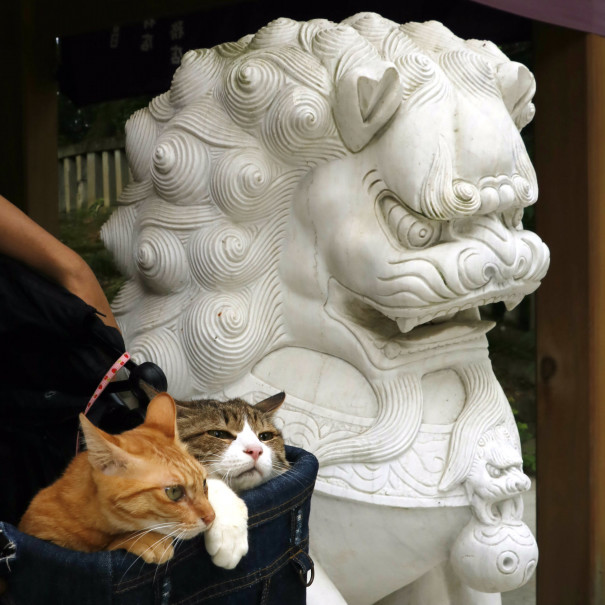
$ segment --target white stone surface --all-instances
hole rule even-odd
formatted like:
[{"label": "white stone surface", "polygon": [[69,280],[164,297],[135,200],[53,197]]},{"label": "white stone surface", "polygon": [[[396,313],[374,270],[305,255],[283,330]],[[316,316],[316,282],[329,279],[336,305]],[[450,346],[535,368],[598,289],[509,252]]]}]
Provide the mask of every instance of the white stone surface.
[{"label": "white stone surface", "polygon": [[[460,40],[438,22],[398,24],[366,12],[336,24],[321,19],[303,23],[281,18],[242,40],[186,54],[169,90],[134,115],[127,125],[127,151],[134,179],[121,196],[120,207],[103,229],[102,237],[129,278],[113,307],[133,357],[157,362],[166,372],[174,396],[238,395],[257,400],[282,388],[289,394],[279,416],[288,441],[314,451],[320,461],[312,524],[314,551],[322,569],[350,604],[368,605],[405,586],[406,605],[427,605],[432,598],[463,605],[500,603],[500,596],[483,592],[509,590],[529,580],[537,559],[535,540],[522,520],[522,493],[530,485],[522,472],[519,441],[511,410],[492,371],[485,334],[493,325],[479,319],[478,306],[501,299],[511,308],[538,286],[549,265],[549,251],[537,236],[522,228],[523,209],[537,200],[536,176],[518,131],[533,117],[534,78],[524,66],[511,62],[490,42]],[[332,584],[321,580],[308,602],[326,605]]]}]

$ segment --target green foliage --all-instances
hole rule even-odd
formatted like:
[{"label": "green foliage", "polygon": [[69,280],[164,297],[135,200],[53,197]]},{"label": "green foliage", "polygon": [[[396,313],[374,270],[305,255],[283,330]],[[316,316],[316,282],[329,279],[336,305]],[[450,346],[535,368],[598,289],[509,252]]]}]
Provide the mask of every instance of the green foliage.
[{"label": "green foliage", "polygon": [[68,97],[59,93],[58,102],[58,112],[59,128],[58,143],[60,147],[66,145],[87,141],[123,136],[124,132],[124,126],[128,118],[137,110],[147,105],[152,98],[145,96],[106,102],[80,107],[75,106]]}]

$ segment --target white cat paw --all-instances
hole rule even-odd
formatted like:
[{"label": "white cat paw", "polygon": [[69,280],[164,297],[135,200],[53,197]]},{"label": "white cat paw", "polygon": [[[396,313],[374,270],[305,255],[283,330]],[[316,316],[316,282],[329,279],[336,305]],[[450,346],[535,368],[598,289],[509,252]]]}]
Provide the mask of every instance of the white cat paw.
[{"label": "white cat paw", "polygon": [[211,526],[205,533],[205,544],[214,564],[225,569],[233,569],[248,551],[248,535],[247,522],[248,516],[246,504],[223,481],[216,479],[208,479],[208,498],[215,512],[216,517]]}]

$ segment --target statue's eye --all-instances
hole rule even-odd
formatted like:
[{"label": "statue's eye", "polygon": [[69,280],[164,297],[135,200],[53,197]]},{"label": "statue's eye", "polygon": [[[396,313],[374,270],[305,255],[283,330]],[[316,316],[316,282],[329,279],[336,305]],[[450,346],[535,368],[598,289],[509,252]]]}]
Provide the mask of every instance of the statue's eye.
[{"label": "statue's eye", "polygon": [[209,430],[208,433],[211,436],[219,439],[228,440],[232,440],[235,438],[234,437],[230,432],[222,430]]},{"label": "statue's eye", "polygon": [[258,436],[259,440],[262,441],[268,441],[274,438],[274,436],[275,436],[273,432],[265,431],[267,432],[261,432]]},{"label": "statue's eye", "polygon": [[167,496],[170,500],[175,502],[181,499],[185,494],[185,489],[180,485],[174,485],[165,488],[165,492]]},{"label": "statue's eye", "polygon": [[405,208],[404,205],[391,194],[386,194],[380,200],[380,205],[384,217],[391,232],[397,239],[400,244],[406,248],[413,249],[425,248],[435,243],[439,240],[441,233],[441,223],[427,219]]},{"label": "statue's eye", "polygon": [[411,215],[402,218],[398,225],[397,234],[400,242],[409,248],[423,248],[428,246],[435,242],[439,236],[441,228],[440,224],[419,219]]},{"label": "statue's eye", "polygon": [[493,466],[490,464],[486,464],[486,468],[488,472],[489,475],[493,478],[497,478],[501,477],[504,473],[504,470]]}]

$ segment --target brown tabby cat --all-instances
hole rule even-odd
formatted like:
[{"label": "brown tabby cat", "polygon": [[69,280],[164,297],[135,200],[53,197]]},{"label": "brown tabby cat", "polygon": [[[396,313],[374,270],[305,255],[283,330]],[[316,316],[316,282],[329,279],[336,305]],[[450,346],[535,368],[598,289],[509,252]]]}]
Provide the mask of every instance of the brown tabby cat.
[{"label": "brown tabby cat", "polygon": [[234,399],[223,402],[210,399],[187,402],[177,401],[177,420],[179,433],[191,452],[207,469],[210,476],[221,479],[237,492],[254,487],[287,470],[289,466],[285,456],[284,440],[281,433],[274,425],[272,419],[273,415],[284,401],[285,393],[281,392],[252,406],[242,399]]},{"label": "brown tabby cat", "polygon": [[[110,435],[95,427],[84,415],[79,415],[88,450],[77,455],[60,478],[35,496],[20,522],[19,530],[68,548],[89,552],[104,550],[126,549],[150,563],[164,563],[173,556],[173,541],[190,539],[211,527],[217,530],[206,534],[206,546],[217,565],[232,569],[247,550],[246,505],[223,483],[206,479],[206,471],[186,450],[176,432],[176,403],[167,393],[160,393],[150,402],[145,421],[141,426],[119,435]],[[215,520],[214,505],[226,518]]]}]

